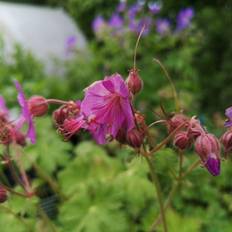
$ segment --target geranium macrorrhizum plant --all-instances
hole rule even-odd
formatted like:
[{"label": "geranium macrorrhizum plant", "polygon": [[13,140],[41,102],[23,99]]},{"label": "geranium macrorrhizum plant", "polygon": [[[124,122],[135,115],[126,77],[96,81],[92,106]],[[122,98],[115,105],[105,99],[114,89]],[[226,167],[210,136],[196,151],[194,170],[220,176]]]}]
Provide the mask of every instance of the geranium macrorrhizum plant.
[{"label": "geranium macrorrhizum plant", "polygon": [[[21,148],[26,145],[26,138],[30,139],[31,143],[36,143],[36,137],[33,121],[35,117],[40,117],[46,114],[48,110],[49,104],[60,104],[61,106],[53,112],[53,119],[60,134],[64,136],[65,140],[69,139],[74,135],[84,130],[89,132],[98,144],[106,144],[113,140],[117,140],[120,144],[129,145],[139,154],[145,158],[149,166],[151,178],[156,189],[160,208],[160,216],[152,223],[151,231],[154,231],[161,218],[164,230],[167,231],[167,226],[165,216],[165,211],[169,205],[174,191],[183,179],[195,168],[201,164],[206,169],[214,176],[220,175],[220,142],[222,143],[226,154],[232,150],[232,108],[226,110],[227,121],[224,125],[230,129],[221,137],[221,141],[214,135],[208,132],[201,124],[197,117],[188,117],[179,110],[168,117],[162,109],[163,117],[147,126],[144,115],[134,108],[133,99],[142,90],[143,82],[139,75],[138,70],[135,63],[136,59],[136,54],[134,60],[134,66],[130,71],[126,82],[118,72],[101,80],[93,83],[85,89],[85,95],[83,101],[64,101],[56,99],[46,99],[41,96],[33,96],[27,100],[19,83],[15,80],[15,85],[18,92],[18,101],[21,107],[21,113],[18,119],[12,121],[11,119],[3,97],[0,97],[0,142],[5,148],[1,163],[9,168],[16,182],[22,186],[23,192],[17,192],[1,183],[0,187],[0,203],[6,202],[8,192],[25,197],[31,197],[35,194],[30,184],[30,182],[21,162]],[[164,205],[160,184],[152,158],[155,153],[169,143],[171,140],[174,146],[178,149],[179,153],[180,169],[179,174],[168,199]],[[168,135],[163,141],[155,146],[149,143],[151,142],[149,128],[161,122],[167,129]],[[183,152],[192,146],[193,145],[200,159],[195,162],[185,171],[182,169],[183,157]],[[173,96],[178,104],[175,90],[173,87]],[[25,123],[28,128],[26,133],[23,132],[23,127]],[[169,78],[167,72],[159,61],[158,62]],[[135,54],[142,31],[142,29],[136,45]],[[11,156],[10,151],[15,150],[15,156]]]}]

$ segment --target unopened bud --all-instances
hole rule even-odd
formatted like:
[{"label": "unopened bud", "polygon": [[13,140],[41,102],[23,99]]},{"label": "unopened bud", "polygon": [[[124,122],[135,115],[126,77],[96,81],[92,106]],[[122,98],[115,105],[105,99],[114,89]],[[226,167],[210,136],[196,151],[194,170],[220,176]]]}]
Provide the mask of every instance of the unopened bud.
[{"label": "unopened bud", "polygon": [[39,117],[45,115],[47,113],[48,109],[48,104],[45,98],[41,96],[32,96],[28,101],[28,105],[30,113],[35,117]]},{"label": "unopened bud", "polygon": [[143,82],[138,73],[138,70],[134,68],[130,70],[129,75],[126,81],[129,89],[134,95],[138,93],[142,89],[143,85]]},{"label": "unopened bud", "polygon": [[232,150],[232,130],[229,130],[225,132],[220,139],[221,143],[223,144],[225,151],[225,153],[231,152]]},{"label": "unopened bud", "polygon": [[189,118],[183,114],[178,114],[174,115],[171,119],[167,120],[168,131],[171,132],[177,128],[185,123],[187,124],[189,120]]},{"label": "unopened bud", "polygon": [[173,144],[180,149],[183,150],[190,146],[191,145],[191,141],[189,137],[188,138],[188,133],[185,131],[179,131],[181,132],[177,132],[174,137],[174,141]]},{"label": "unopened bud", "polygon": [[216,176],[220,174],[220,145],[218,139],[212,134],[205,133],[198,136],[195,142],[195,150],[198,155],[199,155],[205,166],[212,175]]},{"label": "unopened bud", "polygon": [[66,119],[76,118],[80,112],[80,103],[79,101],[77,102],[70,101],[68,104],[62,106],[53,112],[53,119],[57,127],[61,127]]},{"label": "unopened bud", "polygon": [[6,189],[2,186],[0,184],[0,203],[4,203],[7,199],[7,193]]},{"label": "unopened bud", "polygon": [[190,122],[189,123],[188,133],[191,138],[195,139],[202,134],[205,134],[205,130],[204,129],[201,125],[200,121],[194,118],[191,118]]},{"label": "unopened bud", "polygon": [[135,128],[131,130],[127,133],[127,141],[129,145],[135,148],[139,148],[142,144],[144,139],[144,133],[140,131],[136,128]]}]

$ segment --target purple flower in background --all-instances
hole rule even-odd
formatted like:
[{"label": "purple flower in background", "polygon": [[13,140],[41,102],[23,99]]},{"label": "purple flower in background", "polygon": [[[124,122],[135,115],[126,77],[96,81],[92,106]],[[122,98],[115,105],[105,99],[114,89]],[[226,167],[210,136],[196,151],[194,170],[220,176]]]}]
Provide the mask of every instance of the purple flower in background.
[{"label": "purple flower in background", "polygon": [[66,40],[66,54],[68,55],[69,53],[74,51],[77,43],[77,37],[73,35],[69,36]]},{"label": "purple flower in background", "polygon": [[145,28],[143,32],[143,35],[147,35],[150,31],[152,24],[152,18],[148,16],[147,17],[141,18],[138,22],[136,30],[138,33],[142,30],[143,26],[145,26]]},{"label": "purple flower in background", "polygon": [[121,16],[119,15],[120,14],[114,13],[111,17],[108,23],[110,27],[119,29],[120,28],[123,26],[123,20]]},{"label": "purple flower in background", "polygon": [[122,1],[118,4],[117,8],[117,12],[124,12],[126,9],[126,1]]},{"label": "purple flower in background", "polygon": [[126,131],[131,130],[135,126],[133,113],[131,108],[130,95],[128,88],[125,83],[125,82],[119,74],[115,74],[108,77],[101,81],[96,81],[85,90],[85,96],[82,102],[81,107],[83,115],[86,117],[89,124],[88,130],[92,133],[94,137],[99,144],[103,144],[106,143],[107,134],[115,138],[118,132],[123,125]]},{"label": "purple flower in background", "polygon": [[92,28],[95,34],[99,33],[107,24],[103,17],[102,16],[98,16],[93,20],[92,24]]},{"label": "purple flower in background", "polygon": [[28,124],[28,128],[26,136],[30,139],[33,144],[35,143],[36,139],[35,130],[33,122],[33,117],[29,110],[28,103],[26,99],[21,86],[18,81],[14,81],[15,83],[16,88],[18,92],[18,96],[17,96],[19,104],[21,107],[22,113],[21,111],[21,116],[18,123],[17,122],[17,127],[19,127],[21,128],[24,123]]},{"label": "purple flower in background", "polygon": [[128,15],[129,20],[133,20],[135,18],[136,14],[140,12],[142,10],[142,6],[138,4],[133,4],[135,5],[130,6],[130,8],[129,8],[127,13]]},{"label": "purple flower in background", "polygon": [[162,7],[160,2],[156,1],[157,2],[150,2],[148,3],[148,7],[151,13],[153,14],[157,14],[159,11],[160,13],[160,11]]},{"label": "purple flower in background", "polygon": [[170,23],[168,19],[157,19],[156,22],[156,31],[162,36],[167,35],[170,31]]},{"label": "purple flower in background", "polygon": [[177,29],[175,30],[180,31],[186,29],[190,24],[192,19],[194,15],[194,11],[192,7],[190,7],[188,8],[183,9],[178,13],[177,18]]},{"label": "purple flower in background", "polygon": [[226,118],[227,116],[227,119],[224,125],[226,127],[231,127],[232,125],[232,106],[228,108],[227,108],[225,112]]}]

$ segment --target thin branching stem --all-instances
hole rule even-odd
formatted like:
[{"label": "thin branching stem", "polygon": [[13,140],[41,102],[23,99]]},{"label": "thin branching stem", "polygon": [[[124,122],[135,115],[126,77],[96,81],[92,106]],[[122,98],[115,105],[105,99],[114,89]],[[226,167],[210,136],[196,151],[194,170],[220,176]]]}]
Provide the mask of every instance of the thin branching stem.
[{"label": "thin branching stem", "polygon": [[137,55],[137,51],[140,39],[144,31],[146,26],[144,24],[141,30],[137,39],[134,51],[134,65],[133,66],[135,71],[136,67],[136,63]]},{"label": "thin branching stem", "polygon": [[157,175],[155,170],[155,166],[152,161],[150,157],[146,156],[148,157],[145,157],[148,164],[151,176],[151,178],[156,190],[158,202],[159,202],[160,211],[164,232],[166,232],[168,231],[164,208],[163,199],[160,183]]},{"label": "thin branching stem", "polygon": [[175,104],[176,111],[179,112],[180,110],[180,106],[178,97],[176,89],[174,84],[167,70],[160,60],[159,60],[155,58],[154,57],[154,61],[159,64],[159,65],[163,71],[171,86],[174,100]]}]

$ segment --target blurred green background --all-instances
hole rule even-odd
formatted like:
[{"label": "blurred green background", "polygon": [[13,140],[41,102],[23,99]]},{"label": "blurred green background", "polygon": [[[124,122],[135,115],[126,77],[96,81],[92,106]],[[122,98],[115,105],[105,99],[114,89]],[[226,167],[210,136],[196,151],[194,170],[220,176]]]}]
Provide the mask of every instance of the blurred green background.
[{"label": "blurred green background", "polygon": [[[56,133],[50,116],[36,120],[38,139],[36,145],[29,145],[25,150],[25,166],[38,193],[36,198],[27,200],[11,195],[9,201],[0,206],[0,225],[4,232],[20,231],[105,232],[148,231],[159,210],[154,189],[150,181],[146,164],[143,158],[134,154],[130,148],[120,146],[114,142],[105,146],[98,146],[86,135],[80,135],[65,143]],[[153,113],[162,104],[170,112],[175,110],[170,86],[158,64],[152,58],[158,58],[168,70],[177,89],[182,108],[188,115],[198,115],[204,125],[219,136],[223,133],[224,109],[232,104],[231,78],[232,68],[231,62],[232,56],[232,2],[228,0],[202,1],[167,1],[157,2],[162,5],[160,12],[152,15],[146,7],[149,1],[145,1],[143,10],[138,17],[151,17],[155,19],[168,19],[170,23],[169,31],[163,35],[157,32],[155,25],[151,27],[150,32],[141,39],[137,55],[137,66],[144,81],[144,90],[136,98],[136,107],[146,115],[147,123],[150,123],[156,119]],[[108,28],[94,33],[92,26],[94,19],[100,14],[107,22],[115,12],[119,2],[115,0],[106,1],[102,0],[23,0],[18,2],[50,6],[62,6],[78,24],[87,38],[90,54],[81,54],[77,50],[74,59],[64,63],[65,72],[58,76],[46,74],[43,65],[32,55],[17,46],[13,57],[14,62],[10,64],[4,61],[4,44],[1,42],[0,55],[0,92],[5,98],[9,106],[15,107],[16,95],[12,80],[17,79],[22,83],[27,96],[39,94],[49,98],[70,99],[79,99],[83,97],[83,89],[94,81],[116,72],[120,73],[126,78],[129,70],[133,65],[133,52],[138,34],[128,29],[128,24],[121,26],[126,30],[114,32],[114,28]],[[207,232],[232,232],[232,186],[230,175],[232,175],[231,160],[222,161],[222,174],[213,178],[204,168],[197,168],[181,185],[167,214],[169,230],[173,232]],[[154,160],[165,196],[167,196],[174,180],[170,172],[178,170],[178,158],[174,149],[166,148],[155,155]],[[180,31],[176,31],[176,18],[179,12],[188,7],[192,7],[194,15],[188,27]],[[198,158],[192,150],[185,154],[184,169]],[[159,128],[152,131],[158,141],[164,137],[163,130]],[[127,1],[128,6],[132,6],[137,1]],[[120,13],[121,17],[125,17],[124,13]],[[0,172],[5,173],[2,166]]]}]

